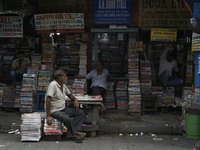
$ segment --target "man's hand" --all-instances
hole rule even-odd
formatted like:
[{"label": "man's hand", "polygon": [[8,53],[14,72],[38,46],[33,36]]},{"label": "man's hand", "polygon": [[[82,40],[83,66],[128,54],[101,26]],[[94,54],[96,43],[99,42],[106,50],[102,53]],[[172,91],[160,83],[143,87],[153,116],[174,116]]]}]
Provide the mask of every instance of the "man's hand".
[{"label": "man's hand", "polygon": [[50,116],[49,116],[45,119],[47,120],[47,124],[50,126],[52,124],[52,120],[54,120],[54,118]]},{"label": "man's hand", "polygon": [[79,107],[79,103],[77,99],[75,97],[74,101],[74,105],[77,109]]},{"label": "man's hand", "polygon": [[24,64],[21,64],[20,67],[23,68],[28,67]]}]

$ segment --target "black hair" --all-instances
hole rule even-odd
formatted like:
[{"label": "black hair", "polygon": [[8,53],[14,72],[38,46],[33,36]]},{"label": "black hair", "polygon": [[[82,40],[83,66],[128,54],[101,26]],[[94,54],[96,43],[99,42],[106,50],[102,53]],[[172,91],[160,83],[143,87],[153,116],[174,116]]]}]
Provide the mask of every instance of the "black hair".
[{"label": "black hair", "polygon": [[103,62],[99,60],[99,61],[96,62],[96,64],[99,63],[103,66],[104,66]]},{"label": "black hair", "polygon": [[57,80],[65,74],[66,74],[63,70],[59,69],[60,70],[56,70],[54,73],[54,79]]},{"label": "black hair", "polygon": [[23,54],[24,56],[24,51],[20,51],[19,50],[18,55]]},{"label": "black hair", "polygon": [[176,58],[176,53],[173,51],[168,54],[169,56],[174,58],[175,60]]}]

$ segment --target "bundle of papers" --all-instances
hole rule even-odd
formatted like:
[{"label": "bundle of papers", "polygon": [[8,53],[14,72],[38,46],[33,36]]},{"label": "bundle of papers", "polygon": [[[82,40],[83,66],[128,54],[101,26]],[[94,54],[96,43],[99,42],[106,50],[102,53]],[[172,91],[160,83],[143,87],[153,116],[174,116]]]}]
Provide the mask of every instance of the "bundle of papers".
[{"label": "bundle of papers", "polygon": [[41,116],[39,112],[36,112],[32,113],[25,113],[21,115],[22,122],[21,127],[21,141],[39,141],[41,138]]}]

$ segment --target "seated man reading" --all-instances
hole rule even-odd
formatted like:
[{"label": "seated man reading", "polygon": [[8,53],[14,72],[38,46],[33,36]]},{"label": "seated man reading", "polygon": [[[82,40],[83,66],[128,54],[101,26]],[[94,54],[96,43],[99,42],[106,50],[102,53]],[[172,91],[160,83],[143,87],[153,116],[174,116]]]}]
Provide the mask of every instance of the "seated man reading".
[{"label": "seated man reading", "polygon": [[[112,80],[113,78],[108,71],[109,70],[103,69],[103,63],[99,61],[96,64],[96,69],[93,70],[84,77],[80,76],[77,77],[80,78],[86,78],[88,80],[92,79],[91,87],[90,87],[92,90],[92,95],[101,95],[102,98],[106,92],[107,88],[107,77],[108,77]],[[104,103],[101,103],[101,109],[102,111],[106,109],[105,108]]]},{"label": "seated man reading", "polygon": [[25,58],[25,55],[23,51],[19,51],[18,54],[18,58],[13,61],[10,75],[11,77],[12,83],[12,87],[14,87],[16,83],[17,82],[21,82],[22,85],[23,74],[27,72],[27,67],[30,67],[31,65],[30,60],[27,58]]}]

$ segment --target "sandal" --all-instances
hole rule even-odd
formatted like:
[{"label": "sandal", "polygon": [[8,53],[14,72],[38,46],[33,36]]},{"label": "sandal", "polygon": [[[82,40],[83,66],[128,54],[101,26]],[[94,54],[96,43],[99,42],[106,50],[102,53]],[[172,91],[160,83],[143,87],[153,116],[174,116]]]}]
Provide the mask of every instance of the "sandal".
[{"label": "sandal", "polygon": [[77,143],[82,143],[82,138],[81,137],[76,135],[74,138],[74,142]]}]

